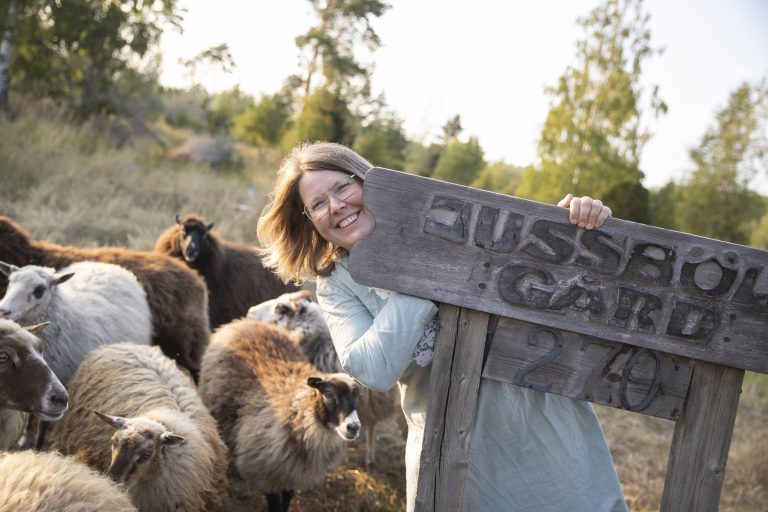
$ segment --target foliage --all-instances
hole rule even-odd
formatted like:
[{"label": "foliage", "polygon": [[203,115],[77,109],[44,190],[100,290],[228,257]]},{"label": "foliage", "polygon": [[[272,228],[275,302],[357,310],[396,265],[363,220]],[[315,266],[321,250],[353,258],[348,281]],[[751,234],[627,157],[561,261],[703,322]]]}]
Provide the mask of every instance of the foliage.
[{"label": "foliage", "polygon": [[676,214],[676,206],[679,196],[679,187],[672,180],[658,190],[651,190],[649,198],[649,224],[668,229],[679,230]]},{"label": "foliage", "polygon": [[[606,0],[579,22],[587,34],[577,45],[577,65],[567,68],[555,86],[548,89],[552,103],[539,140],[538,151],[541,162],[538,170],[525,172],[520,191],[521,195],[549,203],[555,202],[567,192],[604,198],[608,194],[634,201],[629,195],[617,193],[631,184],[639,184],[643,176],[639,166],[640,153],[650,134],[641,126],[641,107],[644,91],[640,84],[642,63],[655,52],[650,45],[649,17],[642,12],[642,0]],[[666,111],[666,106],[659,99],[655,87],[650,96],[651,105],[656,113]],[[638,212],[636,205],[610,204],[617,211]]]},{"label": "foliage", "polygon": [[405,150],[405,157],[404,170],[421,176],[430,177],[433,173],[438,161],[444,145],[434,144],[425,145],[417,141],[412,140],[407,143]]},{"label": "foliage", "polygon": [[456,140],[463,130],[461,122],[460,115],[456,114],[445,123],[442,128],[443,138],[443,142],[447,143],[451,141]]},{"label": "foliage", "polygon": [[650,222],[649,204],[650,196],[649,191],[638,181],[623,181],[615,184],[604,192],[600,199],[613,210],[611,215],[624,219],[647,224]]},{"label": "foliage", "polygon": [[346,100],[338,91],[334,91],[328,88],[320,88],[305,100],[304,107],[289,130],[285,134],[282,141],[283,148],[287,150],[303,142],[322,141],[335,142],[350,145],[354,142],[355,117],[350,111]]},{"label": "foliage", "polygon": [[286,132],[292,111],[290,99],[280,93],[269,95],[263,95],[257,103],[252,105],[233,119],[233,126],[231,132],[235,139],[260,147],[273,147],[279,144]]},{"label": "foliage", "polygon": [[402,128],[401,120],[394,118],[377,120],[365,127],[355,140],[353,149],[376,166],[384,167],[399,170],[403,169],[405,162],[405,152],[408,142]]},{"label": "foliage", "polygon": [[254,101],[252,96],[240,90],[237,85],[231,89],[212,96],[209,100],[207,107],[207,118],[208,130],[213,133],[222,134],[228,134],[233,128],[235,119],[254,106]]},{"label": "foliage", "polygon": [[441,180],[461,184],[468,185],[472,183],[482,168],[485,167],[484,154],[477,138],[472,136],[467,143],[455,140],[445,145],[436,164],[432,177]]},{"label": "foliage", "polygon": [[[178,25],[180,18],[175,0],[139,1],[117,0],[106,2],[91,0],[69,0],[65,2],[50,0],[28,0],[21,5],[14,41],[14,54],[11,71],[15,83],[27,91],[64,102],[82,119],[93,113],[125,113],[130,109],[127,105],[136,95],[125,97],[125,93],[135,92],[134,87],[118,88],[114,85],[129,74],[133,81],[154,81],[157,61],[149,58],[153,47],[158,41],[165,25],[169,23]],[[9,0],[0,0],[0,11],[5,12]],[[139,68],[142,73],[130,73]]]},{"label": "foliage", "polygon": [[500,193],[508,195],[516,195],[516,191],[521,179],[522,173],[521,169],[512,165],[499,161],[490,164],[483,168],[471,184],[472,187]]},{"label": "foliage", "polygon": [[768,156],[764,150],[763,128],[768,120],[766,106],[768,99],[768,88],[764,85],[752,86],[744,84],[731,94],[727,105],[716,114],[716,124],[705,132],[698,146],[690,150],[690,155],[695,167],[680,191],[680,201],[676,208],[680,229],[704,236],[744,244],[750,242],[750,234],[755,222],[765,211],[764,199],[748,187],[758,169],[765,169]]},{"label": "foliage", "polygon": [[159,98],[161,105],[161,112],[163,117],[170,126],[189,128],[200,131],[205,130],[208,124],[208,116],[206,108],[208,101],[208,93],[201,86],[194,86],[188,89],[168,89],[162,90],[159,94]]}]

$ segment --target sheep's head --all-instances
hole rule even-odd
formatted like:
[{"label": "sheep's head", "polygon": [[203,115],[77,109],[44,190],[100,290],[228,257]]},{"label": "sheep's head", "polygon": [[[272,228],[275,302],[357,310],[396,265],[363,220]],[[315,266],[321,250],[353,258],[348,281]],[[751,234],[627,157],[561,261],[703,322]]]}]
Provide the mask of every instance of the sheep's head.
[{"label": "sheep's head", "polygon": [[0,320],[0,407],[18,410],[31,413],[46,421],[55,421],[61,418],[68,407],[68,395],[63,385],[42,358],[42,342],[36,335],[47,323],[22,328],[13,322],[6,320]]},{"label": "sheep's head", "polygon": [[46,307],[50,301],[53,289],[73,277],[74,273],[58,274],[52,268],[29,265],[21,268],[0,261],[0,271],[8,277],[8,285],[5,295],[0,302],[0,318],[15,320],[28,318]]},{"label": "sheep's head", "polygon": [[214,223],[207,224],[201,219],[193,216],[189,216],[182,220],[177,214],[176,221],[181,227],[181,248],[182,254],[185,260],[190,263],[194,262],[199,256],[205,243],[206,245],[209,232],[214,228]]},{"label": "sheep's head", "polygon": [[163,424],[147,418],[125,418],[117,416],[111,416],[95,411],[94,412],[100,419],[117,430],[112,437],[111,460],[108,475],[112,480],[129,488],[141,481],[151,479],[156,470],[163,462],[166,450],[171,450],[185,442],[184,438],[171,432]]},{"label": "sheep's head", "polygon": [[330,340],[330,335],[319,305],[311,300],[311,292],[304,290],[295,292],[285,293],[276,298],[251,307],[247,313],[247,317],[256,320],[275,325],[290,331],[301,330],[305,332],[321,330],[327,334]]},{"label": "sheep's head", "polygon": [[342,439],[350,441],[358,437],[360,429],[360,422],[357,410],[357,405],[359,390],[357,382],[346,374],[340,373],[328,375],[325,379],[319,377],[310,377],[307,382],[308,386],[317,390],[322,398],[322,404],[318,403],[316,410],[317,417],[326,428],[333,428]]}]

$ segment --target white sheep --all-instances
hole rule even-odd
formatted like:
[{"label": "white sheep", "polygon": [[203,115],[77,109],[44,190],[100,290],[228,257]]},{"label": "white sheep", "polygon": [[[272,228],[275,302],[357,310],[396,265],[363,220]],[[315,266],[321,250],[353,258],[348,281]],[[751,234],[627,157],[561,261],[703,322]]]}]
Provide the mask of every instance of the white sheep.
[{"label": "white sheep", "polygon": [[242,319],[223,326],[215,332],[203,360],[199,390],[203,400],[218,423],[224,439],[231,451],[235,468],[251,489],[266,494],[270,512],[287,511],[294,490],[302,490],[321,483],[328,470],[339,462],[346,442],[357,438],[360,424],[356,410],[358,386],[355,380],[345,374],[327,374],[319,372],[307,362],[303,354],[287,336],[287,331],[259,321]]},{"label": "white sheep", "polygon": [[40,453],[29,451],[12,453],[0,453],[0,512],[137,512],[128,497],[117,485],[83,465],[55,453]]},{"label": "white sheep", "polygon": [[[330,332],[319,305],[311,300],[311,293],[306,290],[285,294],[250,308],[246,317],[269,323],[290,331],[292,339],[300,347],[311,364],[321,371],[330,373],[343,371],[341,364],[333,345]],[[358,411],[362,427],[365,432],[365,464],[370,466],[375,464],[375,439],[374,430],[377,423],[391,416],[399,410],[399,395],[396,387],[386,392],[378,392],[361,385],[358,403]]]},{"label": "white sheep", "polygon": [[8,276],[9,284],[5,295],[0,302],[0,317],[28,324],[49,321],[53,324],[41,333],[45,348],[45,359],[62,382],[66,385],[83,359],[91,350],[103,344],[127,341],[143,344],[151,343],[151,317],[144,290],[132,273],[116,265],[97,262],[77,262],[57,272],[52,268],[29,265],[21,268],[0,262],[0,271]]},{"label": "white sheep", "polygon": [[142,512],[196,512],[213,511],[220,507],[225,491],[228,460],[226,447],[219,436],[215,422],[201,401],[190,379],[159,348],[128,343],[101,346],[87,356],[69,384],[71,412],[53,426],[50,435],[50,447],[111,476],[115,480],[125,486],[134,505]]},{"label": "white sheep", "polygon": [[56,421],[63,416],[68,406],[68,396],[65,388],[41,356],[41,341],[35,334],[48,324],[41,324],[23,328],[14,322],[7,320],[0,320],[0,451],[12,447],[21,436],[29,413],[48,421]]}]

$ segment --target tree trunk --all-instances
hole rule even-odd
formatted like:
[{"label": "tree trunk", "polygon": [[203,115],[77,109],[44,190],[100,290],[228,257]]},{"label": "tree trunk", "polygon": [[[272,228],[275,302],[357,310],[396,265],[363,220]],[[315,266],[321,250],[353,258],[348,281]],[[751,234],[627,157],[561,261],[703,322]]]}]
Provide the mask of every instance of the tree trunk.
[{"label": "tree trunk", "polygon": [[8,93],[10,77],[9,71],[11,54],[12,40],[12,35],[15,28],[17,16],[17,0],[10,0],[6,25],[2,35],[2,40],[0,43],[0,122],[6,121],[9,117],[9,112]]}]

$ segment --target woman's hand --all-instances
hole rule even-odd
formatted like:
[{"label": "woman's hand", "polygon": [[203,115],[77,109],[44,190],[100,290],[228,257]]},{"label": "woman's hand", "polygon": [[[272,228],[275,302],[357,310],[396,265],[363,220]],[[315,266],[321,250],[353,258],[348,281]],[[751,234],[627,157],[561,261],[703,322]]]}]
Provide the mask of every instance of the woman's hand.
[{"label": "woman's hand", "polygon": [[579,228],[593,229],[601,226],[607,218],[611,216],[612,212],[610,208],[606,206],[599,200],[593,199],[587,196],[581,197],[575,197],[569,192],[557,205],[569,209],[569,219],[572,224],[577,224]]}]

